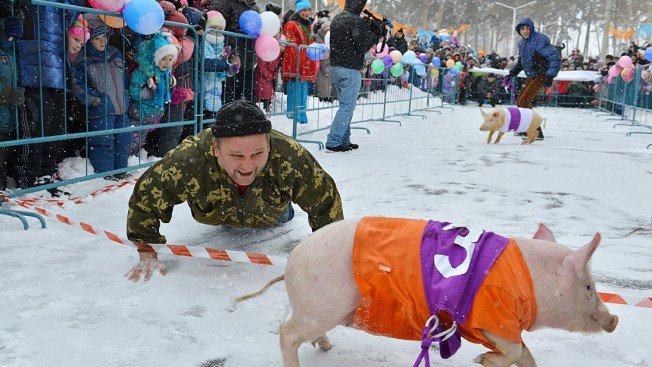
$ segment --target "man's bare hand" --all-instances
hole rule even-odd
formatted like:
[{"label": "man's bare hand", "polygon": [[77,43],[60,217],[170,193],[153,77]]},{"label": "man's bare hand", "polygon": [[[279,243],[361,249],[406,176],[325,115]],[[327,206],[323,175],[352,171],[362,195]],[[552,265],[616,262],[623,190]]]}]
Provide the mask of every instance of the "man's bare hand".
[{"label": "man's bare hand", "polygon": [[138,282],[142,275],[145,282],[150,280],[153,274],[154,270],[158,270],[158,271],[163,277],[166,273],[166,269],[162,262],[158,261],[155,253],[152,254],[148,253],[140,253],[140,259],[139,263],[128,272],[125,276],[130,280],[134,282]]}]

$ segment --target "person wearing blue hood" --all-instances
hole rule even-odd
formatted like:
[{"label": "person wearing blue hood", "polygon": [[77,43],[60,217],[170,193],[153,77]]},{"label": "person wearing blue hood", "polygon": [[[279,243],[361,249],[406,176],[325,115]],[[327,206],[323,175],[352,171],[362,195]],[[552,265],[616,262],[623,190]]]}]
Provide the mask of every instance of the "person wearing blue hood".
[{"label": "person wearing blue hood", "polygon": [[[561,57],[559,52],[555,46],[551,44],[549,38],[541,33],[535,31],[534,24],[530,18],[526,18],[517,24],[515,31],[523,38],[518,43],[519,55],[517,63],[509,72],[509,77],[514,77],[524,70],[527,78],[524,85],[519,94],[517,102],[517,107],[532,109],[532,103],[542,87],[551,87],[554,78],[557,76],[561,66]],[[543,140],[543,131],[538,127],[538,140]]]},{"label": "person wearing blue hood", "polygon": [[[75,81],[72,86],[71,91],[75,98],[86,106],[88,122],[88,131],[101,131],[128,127],[130,123],[127,113],[129,106],[130,98],[126,89],[127,85],[122,53],[115,47],[108,44],[109,28],[101,21],[97,15],[88,15],[87,20],[90,30],[89,44],[86,48],[85,55],[76,63],[74,74]],[[111,171],[127,167],[128,155],[131,143],[131,134],[127,132],[116,134],[88,137],[88,157],[96,173]],[[117,174],[106,179],[122,179],[124,174]]]}]

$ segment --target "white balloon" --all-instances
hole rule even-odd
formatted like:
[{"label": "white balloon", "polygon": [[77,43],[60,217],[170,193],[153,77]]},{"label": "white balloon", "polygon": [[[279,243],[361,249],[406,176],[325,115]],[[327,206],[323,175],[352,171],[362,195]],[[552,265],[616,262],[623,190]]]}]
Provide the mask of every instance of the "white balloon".
[{"label": "white balloon", "polygon": [[330,31],[328,31],[325,36],[324,39],[324,43],[327,48],[330,49]]},{"label": "white balloon", "polygon": [[267,11],[260,14],[262,21],[262,27],[259,35],[275,36],[280,30],[280,25],[281,27],[280,21],[278,17],[274,12]]}]

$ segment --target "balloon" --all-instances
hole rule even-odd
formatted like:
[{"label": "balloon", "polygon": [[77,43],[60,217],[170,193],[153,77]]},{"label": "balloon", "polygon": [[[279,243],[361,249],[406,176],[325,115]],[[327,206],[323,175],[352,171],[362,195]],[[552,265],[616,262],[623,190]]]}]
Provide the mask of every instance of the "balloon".
[{"label": "balloon", "polygon": [[126,24],[123,18],[111,16],[103,15],[99,15],[99,18],[109,27],[113,28],[118,29],[122,28],[126,26]]},{"label": "balloon", "polygon": [[[242,31],[247,35],[255,37],[259,36],[261,31],[262,25],[262,20],[260,15],[256,11],[250,10],[246,10],[240,15],[239,22],[239,26]],[[133,0],[131,1],[137,1]]]},{"label": "balloon", "polygon": [[445,33],[440,34],[440,39],[441,37],[442,42],[448,41],[450,39],[450,35],[449,34],[444,32]]},{"label": "balloon", "polygon": [[374,74],[381,74],[384,70],[385,68],[382,60],[378,59],[375,59],[371,64],[371,69]]},{"label": "balloon", "polygon": [[652,47],[647,47],[645,51],[645,59],[648,61],[652,62]]},{"label": "balloon", "polygon": [[438,69],[436,68],[432,68],[431,72],[431,76],[434,78],[435,78],[439,77],[440,73]]},{"label": "balloon", "polygon": [[463,68],[463,64],[459,61],[457,61],[454,66],[455,66],[455,68],[459,71],[461,71]]},{"label": "balloon", "polygon": [[616,77],[620,74],[620,72],[622,71],[615,67],[615,65],[608,69],[608,75],[615,78]]},{"label": "balloon", "polygon": [[402,75],[404,71],[403,64],[401,63],[396,63],[390,67],[390,72],[392,76],[397,77],[398,77]]},{"label": "balloon", "polygon": [[324,43],[326,47],[330,49],[330,31],[328,31],[325,36],[324,39]]},{"label": "balloon", "polygon": [[484,50],[479,50],[478,52],[478,56],[480,57],[484,57],[486,54]]},{"label": "balloon", "polygon": [[458,70],[454,68],[450,68],[448,71],[448,73],[452,76],[456,76],[458,74]]},{"label": "balloon", "polygon": [[93,8],[101,10],[105,10],[107,11],[121,13],[126,3],[126,0],[88,0],[88,2]]},{"label": "balloon", "polygon": [[278,42],[274,37],[265,35],[260,35],[257,39],[254,46],[256,53],[261,60],[268,62],[273,61],[277,59],[280,53],[280,46]]},{"label": "balloon", "polygon": [[610,84],[614,84],[615,81],[613,76],[608,76],[607,79],[607,83]]},{"label": "balloon", "polygon": [[446,62],[446,66],[450,69],[452,69],[455,65],[455,61],[451,59],[448,59]]},{"label": "balloon", "polygon": [[164,12],[160,5],[154,0],[132,0],[124,7],[123,16],[126,23],[134,32],[143,35],[150,35],[159,32],[164,23]]},{"label": "balloon", "polygon": [[401,52],[397,50],[392,50],[389,55],[392,59],[393,62],[396,63],[401,62],[403,56]]},{"label": "balloon", "polygon": [[260,14],[262,25],[260,31],[260,35],[275,36],[279,32],[281,24],[279,19],[277,15],[271,11],[267,11]]},{"label": "balloon", "polygon": [[376,57],[378,58],[382,58],[387,55],[388,55],[389,51],[389,49],[388,45],[385,44],[385,45],[383,49],[379,51],[379,46],[382,46],[382,44],[377,44],[379,45],[374,46],[374,48],[376,52]]},{"label": "balloon", "polygon": [[422,63],[416,63],[414,66],[414,70],[417,75],[421,77],[422,77],[426,76],[426,68],[424,64]]},{"label": "balloon", "polygon": [[417,58],[416,54],[412,51],[408,51],[403,55],[402,59],[402,63],[405,65],[408,64],[412,64]]},{"label": "balloon", "polygon": [[427,59],[427,55],[424,53],[420,53],[418,57],[419,61],[423,62],[421,63],[426,63]]},{"label": "balloon", "polygon": [[632,68],[633,67],[633,63],[631,58],[628,56],[623,56],[618,60],[617,65],[618,65],[624,69]]},{"label": "balloon", "polygon": [[634,70],[630,68],[626,68],[621,72],[621,76],[625,82],[631,82],[634,78]]},{"label": "balloon", "polygon": [[436,67],[440,67],[441,65],[441,59],[438,57],[434,57],[432,61],[432,65]]},{"label": "balloon", "polygon": [[383,61],[384,67],[385,68],[390,68],[393,62],[392,57],[388,55],[385,55],[381,60]]},{"label": "balloon", "polygon": [[312,43],[306,50],[307,57],[312,61],[316,61],[325,59],[326,53],[326,48],[324,45],[316,43]]}]

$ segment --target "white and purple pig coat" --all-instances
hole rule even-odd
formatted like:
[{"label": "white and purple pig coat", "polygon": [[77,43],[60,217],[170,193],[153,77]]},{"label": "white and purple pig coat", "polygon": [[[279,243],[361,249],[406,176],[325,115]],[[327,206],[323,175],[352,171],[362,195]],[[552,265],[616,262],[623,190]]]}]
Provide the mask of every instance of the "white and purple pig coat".
[{"label": "white and purple pig coat", "polygon": [[[401,339],[422,340],[422,352],[417,362],[426,356],[430,343],[439,340],[441,357],[447,358],[453,355],[461,345],[460,335],[473,343],[480,343],[491,349],[497,349],[479,330],[488,330],[507,340],[522,343],[521,332],[530,328],[536,316],[536,304],[533,285],[528,267],[515,241],[487,231],[472,233],[464,227],[454,227],[447,222],[375,217],[364,217],[356,229],[353,252],[353,274],[361,296],[361,300],[352,323],[354,327],[375,334]],[[435,334],[447,335],[447,327],[451,334],[445,341],[431,337]],[[442,323],[435,327],[432,315],[438,315]],[[456,322],[457,330],[449,327]]]},{"label": "white and purple pig coat", "polygon": [[534,112],[532,109],[509,107],[504,109],[505,113],[505,119],[504,124],[497,131],[504,132],[526,132],[529,128],[532,122]]}]

